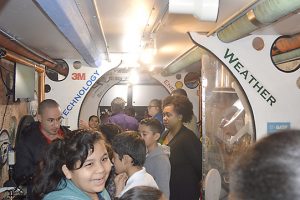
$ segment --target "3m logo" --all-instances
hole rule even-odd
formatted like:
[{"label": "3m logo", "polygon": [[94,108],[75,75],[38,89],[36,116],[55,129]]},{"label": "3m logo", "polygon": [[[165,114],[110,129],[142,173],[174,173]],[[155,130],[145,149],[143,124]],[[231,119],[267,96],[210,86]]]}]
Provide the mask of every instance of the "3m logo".
[{"label": "3m logo", "polygon": [[72,80],[86,80],[86,78],[85,73],[72,73]]}]

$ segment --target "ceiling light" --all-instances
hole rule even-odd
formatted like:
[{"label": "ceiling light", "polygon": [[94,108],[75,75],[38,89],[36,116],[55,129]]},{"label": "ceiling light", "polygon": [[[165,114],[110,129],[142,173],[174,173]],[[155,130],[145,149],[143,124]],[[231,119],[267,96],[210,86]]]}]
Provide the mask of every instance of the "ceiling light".
[{"label": "ceiling light", "polygon": [[145,64],[149,64],[153,61],[154,57],[155,54],[153,49],[149,48],[148,48],[144,50],[141,55],[140,60],[141,62]]},{"label": "ceiling light", "polygon": [[219,7],[219,0],[169,0],[169,12],[172,13],[189,14],[193,14],[198,20],[203,21],[216,21],[217,19]]},{"label": "ceiling light", "polygon": [[140,60],[141,62],[145,64],[149,64],[153,61],[154,57],[155,56],[157,52],[156,43],[156,39],[155,34],[151,34],[150,40],[146,44],[145,48],[141,55]]},{"label": "ceiling light", "polygon": [[123,52],[138,52],[140,49],[140,35],[137,33],[131,33],[133,32],[129,33],[124,37],[122,42]]},{"label": "ceiling light", "polygon": [[137,71],[135,70],[131,70],[129,78],[129,82],[132,84],[137,84],[139,80],[139,75]]}]

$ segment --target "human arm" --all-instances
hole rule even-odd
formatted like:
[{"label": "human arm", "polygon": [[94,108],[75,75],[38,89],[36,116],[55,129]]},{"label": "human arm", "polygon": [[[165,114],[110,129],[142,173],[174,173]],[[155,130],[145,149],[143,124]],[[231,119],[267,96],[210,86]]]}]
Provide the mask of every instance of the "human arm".
[{"label": "human arm", "polygon": [[83,120],[79,120],[79,129],[90,129],[88,122],[87,122]]},{"label": "human arm", "polygon": [[128,178],[126,174],[127,173],[120,173],[122,174],[118,174],[115,178],[114,180],[116,187],[116,191],[115,196],[118,197],[119,197],[119,196],[124,188],[125,186],[125,184]]}]

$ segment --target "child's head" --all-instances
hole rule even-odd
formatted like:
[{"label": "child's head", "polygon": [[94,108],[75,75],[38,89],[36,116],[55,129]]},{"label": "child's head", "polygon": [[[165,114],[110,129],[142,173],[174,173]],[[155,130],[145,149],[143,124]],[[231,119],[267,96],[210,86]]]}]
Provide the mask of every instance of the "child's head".
[{"label": "child's head", "polygon": [[136,131],[126,131],[124,132],[119,134],[114,137],[112,144],[113,153],[114,155],[113,162],[115,166],[117,175],[118,174],[124,172],[126,172],[128,166],[129,168],[134,166],[141,167],[143,166],[146,158],[146,148],[144,140],[141,137]]},{"label": "child's head", "polygon": [[300,186],[300,168],[299,170],[300,162],[300,130],[282,130],[263,138],[247,149],[235,162],[231,167],[230,172],[230,182],[229,186],[230,190],[229,197],[230,200],[243,199],[270,199],[274,200],[289,199],[300,199],[299,184]]},{"label": "child's head", "polygon": [[146,186],[137,186],[130,189],[122,195],[119,199],[120,200],[166,200],[166,199],[162,192],[158,189],[152,187]]},{"label": "child's head", "polygon": [[99,128],[100,121],[98,117],[95,115],[93,115],[89,117],[89,122],[88,123],[90,128],[94,130],[98,130]]},{"label": "child's head", "polygon": [[105,144],[104,140],[99,133],[86,130],[79,130],[71,132],[65,139],[56,140],[49,145],[43,160],[40,173],[36,180],[35,191],[36,192],[44,195],[57,189],[57,185],[62,181],[68,179],[72,181],[81,191],[85,192],[88,196],[92,197],[103,190],[111,169],[111,163],[108,157],[108,153]]},{"label": "child's head", "polygon": [[146,146],[150,151],[153,146],[156,146],[157,142],[158,141],[160,137],[160,133],[161,133],[163,128],[159,120],[158,120],[154,118],[146,118],[142,120],[141,120],[139,124],[139,133],[145,142]]},{"label": "child's head", "polygon": [[108,143],[111,144],[114,137],[118,134],[122,132],[122,128],[119,125],[111,123],[107,123],[100,126],[100,132],[104,135],[107,140]]},{"label": "child's head", "polygon": [[82,132],[78,131],[72,137],[67,139],[65,142],[66,143],[64,151],[65,157],[65,162],[63,166],[62,165],[62,170],[66,178],[72,180],[76,186],[82,190],[87,193],[96,193],[101,191],[105,188],[105,183],[109,175],[111,168],[111,163],[109,159],[107,150],[103,138],[101,138],[100,134],[86,131]]}]

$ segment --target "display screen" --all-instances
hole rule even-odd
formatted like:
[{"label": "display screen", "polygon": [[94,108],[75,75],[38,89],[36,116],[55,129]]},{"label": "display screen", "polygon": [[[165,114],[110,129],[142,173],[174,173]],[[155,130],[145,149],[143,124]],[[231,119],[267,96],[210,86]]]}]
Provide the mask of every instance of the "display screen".
[{"label": "display screen", "polygon": [[17,63],[15,63],[15,67],[14,86],[14,100],[16,101],[19,99],[30,99],[30,100],[34,99],[35,81],[35,70],[33,67],[29,67],[25,65]]}]

